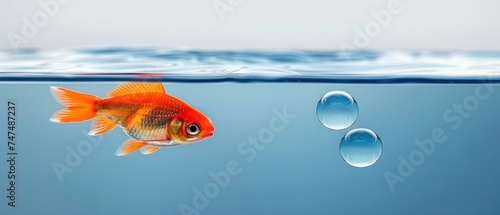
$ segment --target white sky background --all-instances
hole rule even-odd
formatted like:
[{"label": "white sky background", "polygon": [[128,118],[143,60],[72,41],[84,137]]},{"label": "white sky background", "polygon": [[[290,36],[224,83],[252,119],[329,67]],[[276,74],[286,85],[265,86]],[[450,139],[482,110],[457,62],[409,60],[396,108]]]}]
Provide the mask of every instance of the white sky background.
[{"label": "white sky background", "polygon": [[[370,11],[388,10],[388,0],[231,0],[65,0],[69,3],[62,5],[54,16],[49,18],[47,24],[37,27],[38,31],[32,38],[26,38],[19,48],[41,48],[45,49],[110,45],[158,45],[199,49],[339,49],[342,42],[353,45],[356,37],[356,28],[363,30],[367,23],[376,21]],[[369,49],[390,48],[473,50],[500,50],[500,0],[439,0],[433,1],[399,0],[401,9],[400,14],[393,14],[388,25],[380,28],[380,32],[370,37],[364,47]],[[43,10],[38,4],[55,0],[3,0],[0,4],[0,49],[12,49],[8,34],[15,34],[22,37],[23,17],[32,21],[35,14]],[[231,7],[231,11],[218,14],[213,5],[217,3]]]}]

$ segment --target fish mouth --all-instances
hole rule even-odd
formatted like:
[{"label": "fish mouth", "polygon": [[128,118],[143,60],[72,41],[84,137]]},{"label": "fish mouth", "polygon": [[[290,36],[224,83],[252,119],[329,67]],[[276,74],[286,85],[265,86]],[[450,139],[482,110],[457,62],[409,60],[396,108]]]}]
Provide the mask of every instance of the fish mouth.
[{"label": "fish mouth", "polygon": [[213,132],[209,132],[211,133],[207,133],[206,132],[205,137],[209,137],[213,136]]}]

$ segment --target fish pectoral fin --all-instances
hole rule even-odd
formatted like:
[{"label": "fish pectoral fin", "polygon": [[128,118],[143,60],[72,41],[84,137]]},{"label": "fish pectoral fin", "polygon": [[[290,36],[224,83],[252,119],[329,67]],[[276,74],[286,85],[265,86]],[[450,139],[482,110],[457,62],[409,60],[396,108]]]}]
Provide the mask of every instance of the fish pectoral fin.
[{"label": "fish pectoral fin", "polygon": [[141,154],[151,154],[159,150],[160,148],[160,146],[146,145],[147,146],[143,146],[140,150]]},{"label": "fish pectoral fin", "polygon": [[109,97],[113,97],[125,95],[141,93],[166,93],[164,88],[161,82],[133,82],[129,83],[126,83],[119,85],[108,93]]},{"label": "fish pectoral fin", "polygon": [[105,133],[113,129],[117,124],[106,116],[102,115],[98,115],[100,116],[97,116],[93,122],[92,121],[91,130],[88,134],[93,136],[96,135],[100,135]]},{"label": "fish pectoral fin", "polygon": [[115,154],[116,156],[120,156],[127,155],[147,145],[148,144],[144,141],[143,141],[132,139],[125,141],[123,144],[118,147]]},{"label": "fish pectoral fin", "polygon": [[124,124],[124,128],[131,129],[129,128],[139,127],[143,122],[143,117],[142,113],[143,113],[147,112],[146,108],[142,108],[138,110],[134,113],[135,114],[130,115],[128,119],[126,120]]}]

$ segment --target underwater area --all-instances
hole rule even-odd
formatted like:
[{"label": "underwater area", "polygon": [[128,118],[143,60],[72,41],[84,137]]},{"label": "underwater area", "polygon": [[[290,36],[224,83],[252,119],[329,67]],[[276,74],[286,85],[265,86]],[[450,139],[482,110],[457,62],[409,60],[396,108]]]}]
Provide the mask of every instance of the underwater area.
[{"label": "underwater area", "polygon": [[[308,51],[203,51],[139,47],[134,48],[110,47],[106,48],[66,49],[50,51],[25,50],[18,53],[0,52],[0,130],[4,136],[0,138],[0,177],[1,199],[0,214],[295,214],[500,214],[500,143],[500,52],[397,51],[312,52]],[[89,136],[91,121],[64,124],[49,121],[52,115],[64,107],[52,95],[50,87],[57,86],[103,98],[115,87],[126,82],[161,82],[167,93],[185,102],[209,117],[215,129],[212,136],[196,143],[163,148],[152,154],[142,154],[138,151],[125,156],[115,156],[116,149],[130,137],[119,127],[101,135]]]}]

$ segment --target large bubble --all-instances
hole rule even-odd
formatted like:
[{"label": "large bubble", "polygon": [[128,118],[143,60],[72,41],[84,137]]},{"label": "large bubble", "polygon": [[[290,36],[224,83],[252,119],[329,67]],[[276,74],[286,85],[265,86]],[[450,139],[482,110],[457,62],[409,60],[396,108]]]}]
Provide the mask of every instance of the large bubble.
[{"label": "large bubble", "polygon": [[333,91],[324,95],[318,103],[316,112],[319,120],[323,125],[331,129],[336,130],[341,130],[346,128],[350,126],[354,123],[357,118],[358,114],[358,106],[354,98],[347,93],[342,91]]},{"label": "large bubble", "polygon": [[370,166],[376,162],[380,157],[382,153],[382,143],[380,139],[376,133],[368,129],[362,128],[354,129],[348,132],[343,138],[340,143],[340,152],[343,159],[349,164],[356,167],[366,167]]}]

